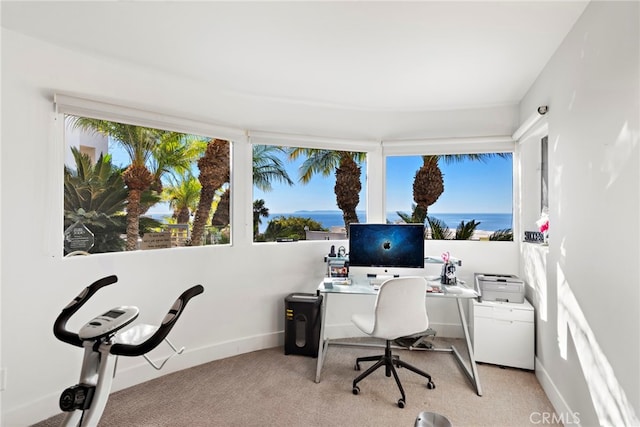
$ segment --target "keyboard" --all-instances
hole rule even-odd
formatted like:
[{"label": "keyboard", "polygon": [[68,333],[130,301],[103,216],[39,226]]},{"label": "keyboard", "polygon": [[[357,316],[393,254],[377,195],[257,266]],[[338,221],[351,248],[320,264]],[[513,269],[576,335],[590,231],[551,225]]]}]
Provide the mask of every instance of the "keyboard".
[{"label": "keyboard", "polygon": [[[379,290],[380,287],[382,283],[383,283],[390,278],[389,277],[386,277],[382,278],[368,278],[369,283],[374,289],[375,290]],[[427,292],[441,292],[441,291],[440,287],[434,289],[431,285],[427,285]]]},{"label": "keyboard", "polygon": [[379,288],[381,284],[387,280],[389,279],[387,278],[371,278],[367,280],[369,280],[369,284],[374,287],[378,287]]}]

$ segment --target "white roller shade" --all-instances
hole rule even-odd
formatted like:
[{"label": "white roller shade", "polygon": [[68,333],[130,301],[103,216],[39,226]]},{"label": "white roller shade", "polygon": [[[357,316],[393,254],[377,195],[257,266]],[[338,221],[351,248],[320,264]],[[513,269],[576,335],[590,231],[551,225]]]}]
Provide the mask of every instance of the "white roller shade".
[{"label": "white roller shade", "polygon": [[512,138],[508,136],[496,136],[494,137],[447,138],[437,139],[388,140],[382,141],[382,147],[384,155],[420,155],[469,154],[486,153],[509,152],[514,151],[515,144]]},{"label": "white roller shade", "polygon": [[341,138],[335,138],[281,133],[269,132],[249,131],[248,135],[252,143],[257,144],[310,148],[318,148],[330,150],[345,151],[370,152],[378,149],[380,142],[373,140],[360,140]]},{"label": "white roller shade", "polygon": [[135,125],[190,134],[233,140],[240,140],[246,133],[242,130],[223,126],[203,121],[195,120],[171,115],[152,112],[145,109],[120,105],[107,101],[91,99],[58,93],[54,95],[54,104],[57,112],[61,113],[106,120]]}]

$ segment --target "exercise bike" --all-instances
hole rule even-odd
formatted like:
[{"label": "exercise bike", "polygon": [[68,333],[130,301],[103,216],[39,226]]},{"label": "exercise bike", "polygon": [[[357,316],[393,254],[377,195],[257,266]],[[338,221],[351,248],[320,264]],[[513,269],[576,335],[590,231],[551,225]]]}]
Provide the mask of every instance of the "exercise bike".
[{"label": "exercise bike", "polygon": [[[139,311],[137,307],[131,306],[116,307],[89,321],[76,333],[66,330],[67,321],[101,288],[117,282],[117,276],[111,275],[98,280],[86,288],[69,304],[64,308],[54,323],[54,335],[65,343],[84,348],[84,354],[79,383],[63,391],[59,400],[60,409],[67,413],[61,426],[74,427],[96,426],[106,406],[117,364],[117,356],[142,356],[158,370],[164,363],[159,368],[144,355],[164,341],[180,316],[189,300],[202,293],[204,289],[201,285],[193,286],[181,294],[171,307],[159,326],[139,325],[122,330],[138,317]],[[177,355],[185,349],[178,350],[170,343]]]}]

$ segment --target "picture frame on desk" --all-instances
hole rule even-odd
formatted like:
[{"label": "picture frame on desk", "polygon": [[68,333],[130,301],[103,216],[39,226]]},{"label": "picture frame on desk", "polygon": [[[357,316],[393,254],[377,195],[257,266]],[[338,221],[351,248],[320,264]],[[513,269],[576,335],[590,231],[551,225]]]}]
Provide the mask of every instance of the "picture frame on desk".
[{"label": "picture frame on desk", "polygon": [[335,278],[348,278],[348,267],[344,261],[329,261],[329,266],[328,277]]}]

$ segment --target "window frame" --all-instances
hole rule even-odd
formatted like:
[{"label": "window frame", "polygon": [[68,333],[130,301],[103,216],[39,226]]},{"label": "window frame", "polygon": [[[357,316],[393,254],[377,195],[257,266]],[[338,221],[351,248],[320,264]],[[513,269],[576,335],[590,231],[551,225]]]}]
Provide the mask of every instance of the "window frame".
[{"label": "window frame", "polygon": [[[53,123],[54,142],[51,155],[55,160],[53,171],[59,171],[65,163],[65,115],[72,115],[116,122],[133,125],[227,140],[230,142],[230,187],[234,188],[235,175],[234,171],[239,170],[234,160],[234,154],[236,150],[242,151],[238,146],[246,145],[246,132],[241,130],[171,115],[165,114],[131,106],[127,106],[108,100],[89,99],[61,93],[55,93],[53,100],[54,104]],[[54,258],[65,258],[61,235],[58,231],[63,229],[64,217],[63,207],[64,199],[63,189],[64,177],[62,173],[56,172],[51,174],[49,197],[55,214],[51,216],[51,233],[48,246],[50,256]],[[234,198],[232,193],[230,209],[231,234],[229,246],[234,245],[237,234],[242,236],[242,231],[236,229],[244,223],[234,218]],[[105,253],[110,254],[128,253],[127,251]]]},{"label": "window frame", "polygon": [[[380,143],[373,140],[363,140],[332,138],[268,132],[248,132],[249,154],[251,156],[254,145],[271,145],[287,147],[309,148],[327,150],[362,152],[367,156],[365,173],[366,179],[365,186],[366,202],[364,206],[366,222],[379,222],[385,219],[373,220],[371,214],[373,205],[378,202],[377,197],[372,189],[377,187],[372,185],[372,179],[381,180],[380,167],[372,167],[373,159],[378,158],[378,164],[381,157],[374,154],[381,152]],[[252,210],[253,202],[253,194],[252,157],[250,157],[248,166],[250,190],[248,192],[250,199],[247,204],[248,208],[249,224],[253,224]],[[248,236],[253,244],[268,245],[276,242],[253,242],[252,227]],[[380,181],[380,189],[385,181]]]},{"label": "window frame", "polygon": [[[504,136],[494,137],[439,138],[429,139],[395,140],[382,141],[383,197],[382,214],[386,215],[387,190],[386,185],[387,172],[386,168],[387,157],[402,156],[413,156],[459,154],[508,153],[512,154],[512,224],[513,238],[512,242],[516,242],[520,232],[519,218],[517,214],[519,205],[519,180],[516,166],[519,162],[516,144],[512,137]],[[500,243],[509,243],[502,240]]]}]

